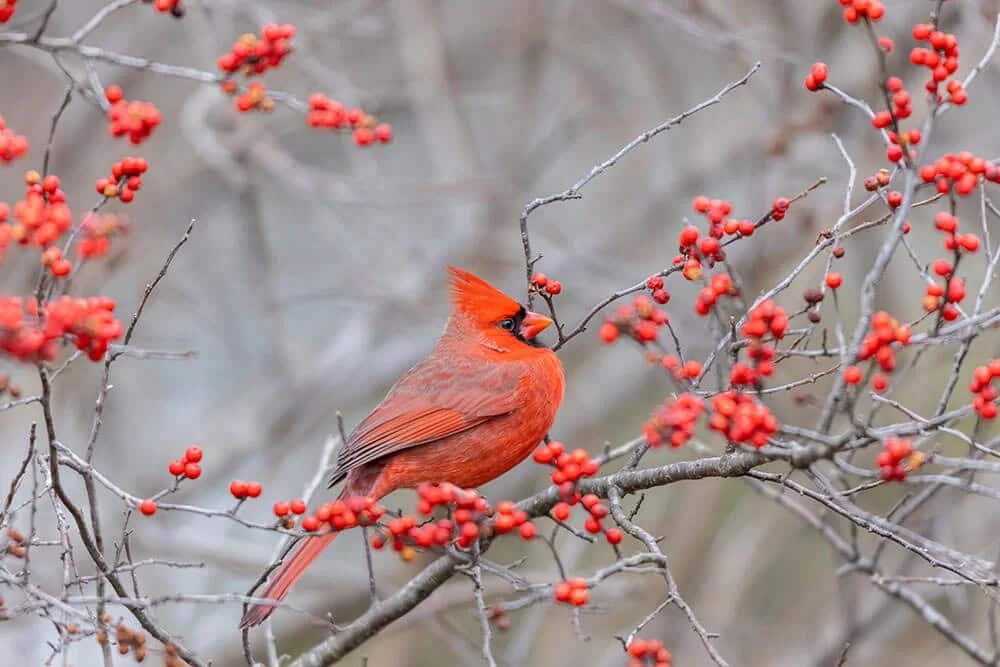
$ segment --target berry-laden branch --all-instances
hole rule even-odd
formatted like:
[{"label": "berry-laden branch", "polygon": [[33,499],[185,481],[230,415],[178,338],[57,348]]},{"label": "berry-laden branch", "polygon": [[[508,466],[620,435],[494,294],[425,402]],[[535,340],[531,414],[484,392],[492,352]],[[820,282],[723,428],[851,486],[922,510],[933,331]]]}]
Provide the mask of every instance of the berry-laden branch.
[{"label": "berry-laden branch", "polygon": [[535,199],[525,205],[519,219],[521,239],[526,265],[526,278],[528,286],[528,308],[533,305],[534,294],[531,288],[533,268],[537,260],[532,254],[528,225],[528,218],[538,208],[556,202],[582,198],[581,190],[592,180],[614,166],[621,159],[638,146],[647,142],[659,134],[679,125],[686,119],[702,110],[717,104],[731,91],[748,83],[751,78],[762,66],[758,61],[743,77],[727,84],[714,96],[701,102],[688,110],[637,136],[605,161],[593,167],[588,173],[567,189],[560,193]]},{"label": "berry-laden branch", "polygon": [[[82,640],[99,644],[105,666],[113,665],[113,649],[140,662],[157,653],[168,667],[210,664],[215,658],[183,644],[153,613],[167,605],[269,606],[298,612],[294,605],[256,592],[300,540],[361,528],[369,599],[368,608],[342,626],[312,611],[296,617],[333,631],[289,662],[296,666],[333,664],[409,615],[434,593],[476,616],[479,631],[468,639],[485,665],[508,663],[497,638],[525,608],[552,604],[578,637],[607,642],[628,667],[668,667],[679,649],[649,635],[674,612],[698,652],[684,661],[724,664],[741,650],[723,624],[685,597],[692,586],[670,566],[676,535],[656,538],[648,510],[659,488],[706,479],[739,479],[829,543],[839,578],[857,575],[887,602],[911,610],[959,654],[981,665],[996,665],[1000,649],[986,646],[955,610],[935,607],[935,587],[968,586],[993,606],[1000,597],[996,563],[910,521],[921,508],[960,518],[963,508],[938,491],[998,503],[999,441],[989,436],[1000,406],[1000,361],[987,343],[1000,324],[1000,309],[991,303],[1000,253],[989,233],[1000,213],[989,198],[1000,174],[993,161],[965,149],[931,156],[930,135],[970,100],[970,89],[1000,44],[1000,19],[979,63],[961,75],[959,36],[947,33],[946,3],[935,1],[927,22],[914,25],[909,62],[928,74],[921,95],[911,93],[893,55],[896,45],[876,29],[887,10],[879,0],[841,0],[845,19],[874,53],[879,89],[876,104],[833,85],[837,73],[818,61],[804,76],[807,91],[828,91],[865,120],[862,140],[884,141],[886,162],[871,166],[850,154],[840,134],[827,144],[830,161],[847,164],[844,197],[809,247],[755,294],[728,251],[795,229],[783,220],[802,214],[826,176],[797,194],[775,192],[767,212],[742,218],[743,203],[714,194],[693,198],[694,221],[677,231],[676,244],[648,277],[597,300],[574,326],[556,314],[564,283],[542,272],[528,233],[531,213],[551,203],[581,198],[583,189],[633,150],[748,83],[760,64],[689,110],[637,136],[561,193],[529,201],[518,218],[530,304],[540,296],[553,318],[560,354],[609,308],[598,333],[602,342],[631,341],[670,390],[641,426],[641,436],[595,455],[547,438],[531,454],[552,484],[520,500],[491,500],[438,479],[418,485],[413,513],[386,509],[376,498],[348,494],[331,502],[312,502],[347,437],[328,438],[300,497],[264,500],[259,481],[228,480],[228,501],[211,506],[172,501],[174,494],[207,481],[203,471],[217,464],[207,446],[180,447],[161,484],[122,483],[118,462],[99,457],[113,364],[120,359],[186,358],[190,354],[137,348],[138,322],[193,228],[193,220],[146,287],[127,326],[117,319],[113,298],[73,296],[75,276],[106,255],[126,227],[115,208],[140,205],[160,174],[141,156],[109,157],[93,179],[98,201],[77,221],[51,159],[64,111],[80,97],[97,105],[110,135],[137,146],[156,140],[173,124],[152,102],[129,99],[118,85],[101,83],[94,62],[219,86],[242,113],[271,111],[278,104],[304,114],[309,128],[349,132],[358,146],[390,142],[393,128],[320,92],[301,98],[267,88],[263,81],[294,56],[295,26],[271,22],[234,40],[213,71],[162,63],[85,44],[113,14],[150,10],[185,18],[182,0],[111,0],[67,38],[45,34],[60,5],[50,1],[17,32],[0,32],[0,44],[52,56],[70,83],[52,117],[40,169],[25,173],[23,200],[0,207],[0,252],[37,253],[33,297],[0,296],[0,354],[37,372],[41,389],[28,397],[7,375],[0,377],[1,412],[39,405],[43,447],[33,424],[0,513],[0,586],[18,602],[0,601],[0,616],[35,615],[53,626],[49,662],[66,661]],[[270,563],[248,590],[145,595],[148,572],[219,566],[148,555],[133,537],[173,511],[275,536]],[[89,432],[79,439],[58,421],[57,384],[71,364],[84,357],[102,363]],[[658,586],[657,602],[618,629],[589,627],[587,609],[619,598],[626,575]],[[409,563],[422,551],[429,561],[396,591],[377,578],[386,551]],[[945,367],[926,402],[898,391],[943,347]],[[894,267],[920,283],[924,295],[884,307],[886,278]],[[33,158],[28,140],[0,119],[0,164]],[[488,558],[500,542],[512,547],[541,538],[546,569],[537,568],[534,555],[507,564]],[[673,294],[690,292],[694,335],[680,326]],[[931,259],[909,236],[915,229],[941,241],[944,253]],[[841,260],[866,243],[872,256],[860,272],[843,269]],[[281,663],[279,640],[268,619],[263,636],[269,665]],[[829,659],[850,663],[848,635],[837,640]],[[0,24],[14,16],[16,2],[0,0]],[[975,192],[979,220],[969,224],[966,201]],[[83,62],[86,77],[63,68],[62,58]],[[248,629],[242,643],[247,664],[255,664]],[[694,452],[687,458],[662,460],[681,447]],[[38,576],[43,567],[62,575],[51,580]],[[42,519],[50,503],[53,526]]]}]

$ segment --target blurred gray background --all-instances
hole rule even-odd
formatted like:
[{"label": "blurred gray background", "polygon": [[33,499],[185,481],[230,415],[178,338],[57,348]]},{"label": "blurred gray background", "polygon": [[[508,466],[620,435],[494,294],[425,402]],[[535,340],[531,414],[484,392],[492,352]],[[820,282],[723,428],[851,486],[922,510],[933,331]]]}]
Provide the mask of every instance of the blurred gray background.
[{"label": "blurred gray background", "polygon": [[[305,98],[312,90],[367,107],[396,128],[392,145],[359,150],[346,135],[307,130],[300,114],[279,106],[272,115],[238,114],[217,87],[103,64],[96,67],[103,82],[121,84],[128,98],[153,101],[163,111],[164,123],[140,150],[109,138],[101,111],[77,96],[58,128],[51,160],[76,213],[94,204],[93,181],[124,155],[142,154],[152,166],[133,205],[111,207],[128,215],[132,230],[106,260],[85,267],[74,292],[113,295],[126,317],[192,217],[199,221],[144,315],[134,340],[141,348],[198,350],[193,361],[118,361],[96,464],[140,497],[168,483],[166,465],[192,441],[205,447],[204,476],[182,489],[177,500],[209,506],[227,506],[231,478],[261,480],[265,495],[243,511],[265,521],[273,501],[298,496],[341,409],[350,429],[400,374],[431,348],[448,312],[445,264],[471,269],[520,298],[525,285],[516,218],[527,200],[563,190],[637,134],[696,104],[762,61],[749,86],[640,149],[588,186],[583,200],[546,206],[531,217],[533,245],[545,256],[538,268],[563,281],[560,316],[573,323],[599,298],[668,265],[694,194],[727,198],[739,217],[760,217],[777,195],[792,196],[823,175],[831,182],[794,207],[787,218],[731,252],[751,295],[776,282],[839,215],[847,170],[829,134],[837,131],[864,177],[884,165],[884,151],[865,117],[822,94],[807,94],[800,81],[816,59],[829,63],[832,83],[876,101],[876,68],[863,33],[844,24],[833,0],[662,0],[451,2],[191,0],[181,22],[139,4],[116,14],[86,41],[106,49],[209,70],[237,36],[270,21],[296,23],[295,53],[264,82]],[[907,609],[891,604],[861,577],[837,576],[831,551],[808,527],[736,479],[673,485],[648,495],[641,519],[663,542],[682,591],[733,665],[834,665],[844,639],[859,626],[850,664],[962,664],[963,657]],[[592,331],[561,351],[568,378],[567,398],[552,435],[593,452],[633,436],[670,387],[632,345],[602,348]],[[514,615],[512,628],[495,639],[496,653],[506,665],[620,665],[625,661],[613,634],[625,634],[665,597],[658,580],[626,574],[598,589],[582,623],[590,641],[575,640],[568,610],[544,605]],[[149,569],[142,579],[147,593],[244,591],[267,563],[275,537],[224,521],[162,513],[134,524],[135,556],[205,561],[204,570]],[[468,580],[448,584],[412,614],[344,661],[351,666],[478,664],[479,635]],[[50,117],[62,98],[65,80],[45,53],[0,48],[0,114],[33,142],[29,158],[0,169],[0,201],[20,199],[22,170],[39,166]],[[339,539],[290,596],[293,604],[346,621],[365,607],[367,593],[358,535]],[[992,63],[975,83],[967,106],[944,116],[934,146],[1000,157],[996,112],[1000,70]],[[158,608],[155,616],[218,665],[239,665],[238,605]],[[974,553],[995,557],[997,514],[979,501],[948,496],[912,526]],[[62,440],[76,449],[86,443],[100,367],[81,360],[58,382],[57,415]],[[943,25],[960,36],[965,73],[989,42],[998,1],[946,2]],[[931,2],[886,0],[887,16],[878,29],[898,42],[891,60],[917,98],[922,79],[908,62],[910,25],[926,18]],[[960,629],[986,642],[985,598],[969,589],[927,590]],[[708,661],[681,614],[670,609],[642,633],[663,639],[679,666]],[[27,424],[40,416],[34,406],[0,414],[0,480],[9,480],[24,450]],[[0,647],[32,666],[45,658],[45,622],[19,620],[0,624]],[[922,292],[912,266],[901,261],[884,285],[879,303],[905,319],[919,315]],[[693,315],[694,287],[674,283],[670,315],[690,353],[705,356],[706,324]],[[0,269],[2,292],[26,294],[34,280],[36,254],[12,248]],[[493,501],[542,489],[546,472],[529,462],[484,489]],[[293,654],[324,634],[288,612],[275,615],[280,648]],[[46,34],[67,36],[105,3],[95,0],[62,1]],[[609,549],[564,542],[565,561],[573,573],[586,574],[611,558]],[[846,294],[855,294],[874,244],[855,241],[842,264]],[[382,553],[375,558],[381,590],[391,593],[418,567]],[[914,214],[914,244],[927,262],[940,244],[927,210]],[[541,581],[559,576],[543,545],[533,544],[525,568]],[[783,396],[771,404],[780,419],[812,424],[816,412]],[[783,300],[790,311],[823,270],[819,262]],[[951,352],[928,354],[922,382],[941,377]],[[900,395],[916,410],[930,411],[932,399],[918,385]],[[0,360],[30,394],[38,390],[32,370]],[[104,494],[106,532],[120,530],[121,505]],[[785,381],[827,366],[821,362],[782,365]],[[995,333],[973,347],[977,359],[997,354]],[[494,558],[511,561],[524,550],[512,542],[495,549]],[[647,457],[652,464],[695,454],[661,449]],[[17,16],[37,14],[48,2],[20,0]],[[899,494],[889,491],[868,501],[884,510]],[[96,664],[86,642],[72,664]],[[856,307],[853,296],[840,303],[849,322]],[[388,506],[407,506],[413,494],[396,494]],[[982,255],[969,263],[978,287]],[[65,66],[82,74],[80,63],[67,54]],[[46,575],[58,591],[58,563]],[[508,590],[488,580],[491,597]]]}]

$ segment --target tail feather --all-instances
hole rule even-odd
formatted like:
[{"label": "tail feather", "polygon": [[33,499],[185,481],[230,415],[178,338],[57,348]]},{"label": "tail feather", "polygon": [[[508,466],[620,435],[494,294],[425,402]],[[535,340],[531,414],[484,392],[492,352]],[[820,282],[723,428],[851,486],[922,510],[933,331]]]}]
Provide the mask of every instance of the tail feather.
[{"label": "tail feather", "polygon": [[[282,600],[288,593],[292,587],[302,576],[308,567],[333,540],[338,533],[331,532],[324,535],[306,538],[284,561],[277,572],[259,596],[277,602]],[[240,628],[244,629],[259,625],[271,615],[275,607],[271,605],[253,604],[247,611],[241,619]]]}]

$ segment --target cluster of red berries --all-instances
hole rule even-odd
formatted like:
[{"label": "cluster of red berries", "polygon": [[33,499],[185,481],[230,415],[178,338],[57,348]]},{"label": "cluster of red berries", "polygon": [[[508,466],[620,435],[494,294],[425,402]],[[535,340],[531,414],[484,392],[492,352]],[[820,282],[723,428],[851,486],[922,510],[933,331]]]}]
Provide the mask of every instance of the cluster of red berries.
[{"label": "cluster of red berries", "polygon": [[357,107],[347,108],[341,103],[320,93],[313,93],[309,98],[310,110],[307,115],[306,120],[309,126],[315,128],[353,128],[353,135],[355,143],[360,146],[366,146],[376,142],[384,144],[390,142],[393,137],[392,126],[387,123],[378,123],[374,116]]},{"label": "cluster of red berries", "polygon": [[657,447],[668,441],[672,448],[680,447],[693,437],[697,427],[697,421],[704,411],[705,407],[703,399],[694,394],[684,393],[671,400],[666,401],[654,411],[650,417],[643,425],[642,430],[647,444],[651,447]]},{"label": "cluster of red berries", "polygon": [[193,480],[199,478],[202,472],[200,462],[203,457],[203,450],[196,445],[191,445],[185,451],[181,458],[170,463],[168,467],[169,473],[176,477],[184,476],[185,478]]},{"label": "cluster of red berries", "polygon": [[17,0],[0,0],[0,23],[5,23],[14,15],[16,7]]},{"label": "cluster of red berries", "polygon": [[[916,47],[910,52],[910,60],[913,64],[926,67],[930,70],[930,77],[925,86],[926,90],[940,102],[943,98],[938,91],[938,86],[959,68],[959,47],[957,38],[953,35],[937,30],[933,24],[915,24],[912,33],[917,42],[928,42],[930,48]],[[947,82],[946,87],[951,103],[962,106],[969,98],[960,80],[952,79]]]},{"label": "cluster of red berries", "polygon": [[627,652],[630,657],[628,667],[671,667],[672,661],[672,656],[659,640],[647,640],[636,638],[628,645]]},{"label": "cluster of red berries", "polygon": [[[233,480],[230,484],[229,490],[232,496],[238,500],[242,500],[248,498],[256,498],[260,496],[262,492],[262,487],[260,483],[256,481]],[[303,512],[305,511],[303,502]]]},{"label": "cluster of red berries", "polygon": [[808,91],[816,91],[821,88],[828,77],[828,67],[825,63],[817,62],[812,65],[810,73],[804,78],[804,85]]},{"label": "cluster of red berries", "polygon": [[35,170],[29,170],[24,177],[27,188],[25,198],[14,205],[14,216],[17,220],[10,230],[12,239],[21,244],[29,244],[44,248],[52,244],[66,231],[70,228],[72,221],[72,213],[66,202],[65,193],[61,190],[59,178],[51,174],[44,178]]},{"label": "cluster of red berries", "polygon": [[749,394],[733,390],[729,390],[711,398],[713,413],[709,419],[709,427],[723,434],[729,442],[750,444],[758,449],[767,444],[770,436],[778,431],[778,422],[767,406],[757,400]]},{"label": "cluster of red berries", "polygon": [[385,514],[385,509],[373,498],[366,496],[352,496],[345,500],[336,500],[321,506],[311,515],[303,518],[301,522],[301,528],[308,532],[314,532],[325,526],[337,531],[349,529],[358,526],[374,525]]},{"label": "cluster of red berries", "polygon": [[218,58],[217,64],[220,70],[230,75],[240,70],[247,76],[259,75],[270,69],[278,67],[292,50],[291,40],[297,31],[293,24],[265,24],[262,28],[260,36],[250,33],[244,34],[236,41],[228,52]]},{"label": "cluster of red berries", "polygon": [[[414,554],[411,544],[421,548],[446,545],[454,541],[460,548],[469,548],[479,538],[482,531],[481,525],[492,512],[486,500],[475,491],[446,484],[422,484],[417,488],[418,498],[417,511],[425,517],[431,517],[438,507],[446,508],[452,517],[419,523],[415,516],[405,515],[391,520],[372,537],[372,546],[380,550],[391,539],[394,551],[399,552],[403,560],[411,560]],[[498,504],[494,528],[499,533],[506,534],[517,528],[524,539],[532,539],[536,533],[534,525],[528,522],[526,512],[517,509],[509,500]]]},{"label": "cluster of red berries", "polygon": [[[246,92],[235,99],[235,106],[238,111],[242,113],[257,110],[268,112],[272,111],[274,107],[274,102],[272,98],[267,95],[267,90],[263,83],[257,82],[251,82],[248,86]],[[228,93],[232,94],[238,91],[238,87],[235,81],[227,80],[223,85],[223,90]]]},{"label": "cluster of red berries", "polygon": [[[896,361],[893,344],[897,343],[901,346],[908,346],[912,333],[908,325],[902,325],[885,311],[878,311],[872,318],[872,332],[865,336],[861,344],[858,357],[859,361],[865,361],[874,358],[884,372],[889,373],[895,369]],[[859,384],[863,378],[863,374],[859,366],[851,365],[844,369],[843,373],[844,381],[848,384]],[[883,374],[876,374],[873,378],[873,386],[878,391],[883,391],[888,385],[888,379]]]},{"label": "cluster of red berries", "polygon": [[905,479],[908,470],[904,465],[903,461],[913,453],[912,445],[910,440],[896,437],[890,437],[883,444],[883,449],[876,458],[876,463],[879,468],[880,476],[883,481],[901,481]]},{"label": "cluster of red berries", "polygon": [[884,4],[879,0],[839,0],[844,7],[843,17],[848,23],[855,24],[860,20],[864,19],[874,22],[879,20],[884,16],[885,10]]},{"label": "cluster of red berries", "polygon": [[682,364],[677,356],[670,354],[665,354],[659,360],[660,364],[677,380],[693,380],[697,378],[701,375],[702,367],[701,363],[695,360],[688,360]]},{"label": "cluster of red berries", "polygon": [[123,217],[113,213],[99,214],[92,212],[88,212],[80,223],[80,235],[77,247],[77,251],[81,259],[85,259],[104,255],[108,252],[110,245],[110,237],[117,233],[127,231],[128,227],[127,222]]},{"label": "cluster of red berries", "polygon": [[147,139],[162,120],[161,112],[151,102],[129,101],[125,99],[121,88],[115,84],[107,88],[105,92],[106,98],[111,105],[108,111],[108,116],[110,123],[109,130],[112,137],[128,136],[131,143],[137,145]]},{"label": "cluster of red berries", "polygon": [[11,296],[0,297],[0,350],[22,361],[51,361],[56,356],[56,342],[64,336],[69,336],[78,349],[87,353],[89,358],[95,361],[102,359],[111,341],[121,336],[123,332],[122,324],[113,318],[114,301],[106,297],[98,297],[87,299],[75,299],[64,296],[40,309],[35,298],[24,300]]},{"label": "cluster of red berries", "polygon": [[764,301],[749,312],[747,320],[742,327],[742,334],[755,343],[759,343],[770,333],[774,340],[780,340],[784,336],[789,324],[789,320],[785,310],[769,299]]},{"label": "cluster of red berries", "polygon": [[576,484],[582,478],[593,476],[598,470],[600,465],[598,461],[590,457],[586,450],[579,448],[567,452],[564,443],[557,441],[551,441],[540,445],[533,451],[533,460],[539,464],[551,465],[556,468],[551,474],[551,482],[558,486],[564,497],[572,495]]},{"label": "cluster of red berries", "polygon": [[41,253],[40,261],[43,266],[48,269],[52,276],[58,278],[69,276],[73,268],[71,262],[63,257],[62,250],[55,246],[51,246]]},{"label": "cluster of red berries", "polygon": [[554,588],[553,597],[558,602],[567,603],[577,607],[585,606],[589,601],[589,586],[586,580],[582,578],[573,578],[558,583]]},{"label": "cluster of red berries", "polygon": [[184,16],[185,11],[181,0],[142,0],[146,3],[152,3],[157,11],[161,13],[165,13],[169,12],[176,18],[180,18]]},{"label": "cluster of red berries", "polygon": [[738,295],[739,291],[734,284],[730,275],[726,273],[720,273],[712,276],[708,285],[700,290],[695,303],[695,312],[701,316],[708,316],[720,296],[733,296]]},{"label": "cluster of red berries", "polygon": [[530,284],[537,291],[543,290],[548,294],[554,296],[560,294],[562,290],[561,282],[550,278],[543,273],[534,273],[531,277]]},{"label": "cluster of red berries", "polygon": [[128,203],[134,200],[134,193],[142,187],[142,174],[148,170],[148,162],[143,158],[125,157],[120,161],[113,164],[109,177],[97,179],[95,185],[97,193],[109,198],[117,198],[123,203]]},{"label": "cluster of red berries", "polygon": [[974,395],[973,406],[981,419],[991,420],[997,417],[998,411],[996,400],[1000,394],[992,382],[995,378],[1000,378],[1000,358],[991,361],[989,365],[979,366],[975,369],[972,382],[969,388]]},{"label": "cluster of red berries", "polygon": [[654,306],[650,298],[644,295],[639,295],[634,298],[632,305],[622,305],[617,309],[614,317],[604,322],[599,331],[600,338],[606,343],[613,343],[621,332],[631,336],[642,345],[657,339],[659,328],[667,324],[669,320],[666,312]]},{"label": "cluster of red berries", "polygon": [[919,171],[921,179],[926,183],[934,182],[938,191],[943,194],[954,193],[962,196],[966,196],[973,192],[978,184],[980,176],[995,183],[1000,183],[1000,168],[991,162],[978,157],[967,151],[962,151],[955,155],[947,153],[932,164],[923,165]]},{"label": "cluster of red berries", "polygon": [[[24,136],[16,134],[13,130],[7,127],[4,118],[0,115],[0,162],[7,164],[25,155],[29,148],[29,142]],[[0,7],[2,7],[4,0],[0,0]],[[0,23],[4,22],[0,19]]]},{"label": "cluster of red berries", "polygon": [[[887,110],[877,112],[872,119],[873,126],[877,129],[884,129],[892,125],[893,118],[898,120],[909,118],[913,112],[911,96],[904,88],[903,80],[894,76],[888,78],[886,82],[886,90],[892,94],[891,99],[893,107],[891,112]],[[904,134],[900,137],[892,138],[892,144],[918,144],[923,137],[918,129]]]},{"label": "cluster of red berries", "polygon": [[654,302],[661,305],[665,305],[670,301],[671,295],[664,287],[665,283],[663,276],[659,275],[653,275],[646,279],[646,288],[650,290],[650,295]]},{"label": "cluster of red berries", "polygon": [[776,356],[776,350],[772,345],[766,344],[753,340],[747,349],[748,357],[751,361],[752,365],[745,362],[739,361],[734,364],[730,375],[730,385],[735,387],[740,386],[758,386],[762,377],[769,377],[774,374],[775,367],[774,360]]},{"label": "cluster of red berries", "polygon": [[551,511],[552,517],[559,521],[564,522],[568,520],[571,514],[572,506],[578,503],[582,505],[590,515],[585,521],[584,526],[586,531],[593,534],[599,533],[604,530],[607,541],[613,545],[619,544],[623,537],[622,530],[613,527],[605,530],[600,522],[609,515],[609,509],[601,503],[599,497],[594,494],[587,494],[581,497],[576,494],[568,501],[562,501],[554,505]]}]

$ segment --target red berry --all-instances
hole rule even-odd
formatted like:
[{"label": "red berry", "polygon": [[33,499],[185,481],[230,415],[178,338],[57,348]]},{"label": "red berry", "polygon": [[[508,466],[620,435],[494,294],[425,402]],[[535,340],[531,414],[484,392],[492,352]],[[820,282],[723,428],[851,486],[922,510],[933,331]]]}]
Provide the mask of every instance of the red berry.
[{"label": "red berry", "polygon": [[534,273],[531,278],[531,283],[539,287],[545,287],[548,281],[547,276],[543,273]]},{"label": "red berry", "polygon": [[393,133],[392,126],[386,123],[383,123],[376,126],[374,131],[376,140],[382,143],[387,143],[391,141],[393,137]]},{"label": "red berry", "polygon": [[619,332],[618,326],[612,322],[606,321],[601,325],[599,332],[600,338],[606,343],[611,343],[615,341],[618,336]]},{"label": "red berry", "polygon": [[623,535],[621,530],[617,528],[610,528],[605,531],[606,538],[609,543],[613,545],[617,545],[622,541]]},{"label": "red berry", "polygon": [[191,445],[185,452],[184,459],[188,462],[197,463],[202,459],[203,453],[202,449],[195,445]]},{"label": "red berry", "polygon": [[295,499],[290,502],[289,507],[291,511],[295,514],[299,515],[304,514],[307,508],[306,503],[301,499]]},{"label": "red berry", "polygon": [[261,495],[262,488],[259,482],[253,481],[247,483],[247,496],[251,498],[255,498]]},{"label": "red berry", "polygon": [[818,61],[817,63],[813,64],[811,70],[811,75],[816,83],[821,84],[825,81],[828,75],[828,68],[826,64]]},{"label": "red berry", "polygon": [[844,379],[847,384],[859,384],[862,378],[862,372],[860,368],[856,366],[848,366],[844,371]]},{"label": "red berry", "polygon": [[187,463],[184,470],[184,474],[187,478],[192,480],[196,479],[201,476],[202,471],[200,466],[196,463]]},{"label": "red berry", "polygon": [[313,532],[319,529],[320,523],[318,519],[314,516],[308,516],[303,519],[301,523],[302,530],[309,532]]},{"label": "red berry", "polygon": [[519,532],[522,539],[527,540],[533,539],[536,536],[537,532],[536,526],[532,523],[528,522],[524,522],[519,528]]},{"label": "red berry", "polygon": [[561,291],[561,283],[556,280],[549,280],[545,288],[548,293],[552,295],[558,295]]},{"label": "red berry", "polygon": [[170,463],[168,469],[171,475],[178,476],[184,473],[185,463],[181,460],[175,460]]},{"label": "red berry", "polygon": [[842,277],[840,273],[834,272],[829,272],[825,277],[825,281],[826,285],[832,289],[836,289],[840,287],[842,283]]},{"label": "red berry", "polygon": [[289,514],[290,510],[289,503],[282,501],[278,501],[273,506],[273,511],[275,515],[279,517],[283,517]]},{"label": "red berry", "polygon": [[151,499],[145,499],[139,504],[139,509],[141,513],[147,516],[153,515],[157,510],[157,506],[155,502]]},{"label": "red berry", "polygon": [[233,480],[230,485],[229,489],[231,494],[238,499],[242,499],[246,497],[247,493],[247,483],[241,480]]}]

